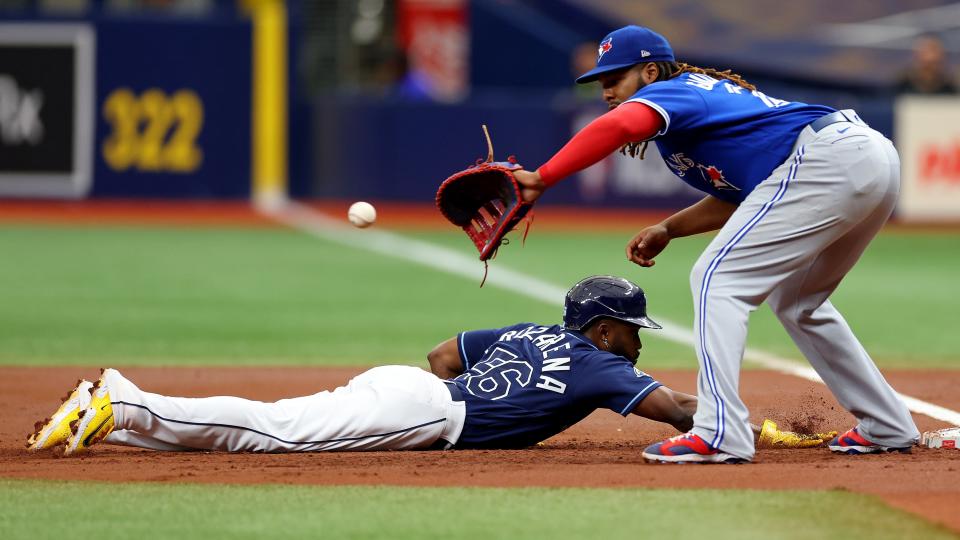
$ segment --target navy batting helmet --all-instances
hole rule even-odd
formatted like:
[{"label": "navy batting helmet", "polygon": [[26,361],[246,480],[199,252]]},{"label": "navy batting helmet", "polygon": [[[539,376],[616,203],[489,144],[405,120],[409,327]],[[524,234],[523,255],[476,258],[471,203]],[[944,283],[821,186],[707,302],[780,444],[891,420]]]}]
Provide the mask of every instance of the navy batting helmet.
[{"label": "navy batting helmet", "polygon": [[644,292],[639,286],[623,278],[612,276],[591,276],[580,281],[569,290],[565,299],[563,321],[566,329],[575,330],[582,330],[595,320],[604,317],[616,319],[645,328],[658,329],[663,328],[646,315],[646,300]]}]

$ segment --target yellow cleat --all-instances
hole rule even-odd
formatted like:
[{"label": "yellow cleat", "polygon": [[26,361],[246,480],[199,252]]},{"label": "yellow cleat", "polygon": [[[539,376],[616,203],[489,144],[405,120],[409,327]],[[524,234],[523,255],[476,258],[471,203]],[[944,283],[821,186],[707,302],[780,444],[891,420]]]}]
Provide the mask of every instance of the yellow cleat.
[{"label": "yellow cleat", "polygon": [[88,407],[90,402],[90,390],[94,383],[82,379],[77,381],[77,386],[63,398],[61,405],[53,415],[35,424],[35,432],[27,438],[27,448],[32,451],[46,450],[64,444],[71,434],[70,423],[78,418],[79,413]]},{"label": "yellow cleat", "polygon": [[114,420],[110,396],[102,374],[100,378],[90,389],[90,401],[88,407],[80,412],[76,419],[70,423],[71,434],[66,442],[65,455],[71,455],[85,452],[89,447],[105,438],[114,428]]}]

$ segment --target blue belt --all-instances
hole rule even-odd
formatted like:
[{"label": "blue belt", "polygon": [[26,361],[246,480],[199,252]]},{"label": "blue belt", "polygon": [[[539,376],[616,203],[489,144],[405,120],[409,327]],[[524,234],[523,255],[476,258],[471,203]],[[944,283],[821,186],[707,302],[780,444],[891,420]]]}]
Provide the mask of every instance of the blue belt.
[{"label": "blue belt", "polygon": [[864,124],[859,118],[850,118],[847,114],[842,111],[836,111],[823,116],[814,121],[809,124],[811,128],[814,132],[818,132],[824,128],[835,123],[844,122],[850,122]]},{"label": "blue belt", "polygon": [[463,402],[464,400],[462,393],[460,389],[457,384],[450,381],[444,381],[445,385],[450,393],[451,397],[454,402]]}]

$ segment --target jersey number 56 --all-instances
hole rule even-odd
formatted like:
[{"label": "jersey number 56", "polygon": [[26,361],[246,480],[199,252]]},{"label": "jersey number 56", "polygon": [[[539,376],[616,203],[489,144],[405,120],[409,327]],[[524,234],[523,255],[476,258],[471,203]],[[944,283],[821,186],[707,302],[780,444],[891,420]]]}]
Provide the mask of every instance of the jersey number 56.
[{"label": "jersey number 56", "polygon": [[486,358],[477,364],[466,373],[457,378],[465,383],[467,389],[471,394],[491,400],[498,400],[508,396],[511,392],[528,385],[532,379],[533,369],[529,362],[520,358],[514,353],[504,349],[497,347],[488,353]]}]

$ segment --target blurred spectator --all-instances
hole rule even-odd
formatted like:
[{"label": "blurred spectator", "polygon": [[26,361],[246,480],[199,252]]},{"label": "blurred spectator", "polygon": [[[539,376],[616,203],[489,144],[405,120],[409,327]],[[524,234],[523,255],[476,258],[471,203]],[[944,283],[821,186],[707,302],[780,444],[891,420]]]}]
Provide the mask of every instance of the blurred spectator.
[{"label": "blurred spectator", "polygon": [[958,90],[954,76],[950,70],[942,41],[937,36],[931,35],[918,37],[914,44],[912,63],[908,69],[903,72],[897,82],[896,89],[897,93],[932,94],[938,94],[943,95],[956,94]]},{"label": "blurred spectator", "polygon": [[436,88],[425,71],[417,69],[413,66],[408,55],[402,50],[397,50],[385,63],[382,67],[382,76],[386,81],[389,95],[407,101],[418,101],[423,102],[434,101],[436,97]]}]

